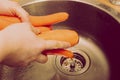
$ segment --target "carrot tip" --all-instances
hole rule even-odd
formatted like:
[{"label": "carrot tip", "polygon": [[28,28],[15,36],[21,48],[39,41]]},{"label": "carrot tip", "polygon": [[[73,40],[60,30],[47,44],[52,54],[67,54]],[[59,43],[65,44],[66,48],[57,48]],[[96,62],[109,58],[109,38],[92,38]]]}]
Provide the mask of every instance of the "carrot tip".
[{"label": "carrot tip", "polygon": [[74,55],[71,51],[62,49],[53,49],[51,50],[46,50],[42,52],[44,55],[61,55],[68,58],[73,58],[74,56]]}]

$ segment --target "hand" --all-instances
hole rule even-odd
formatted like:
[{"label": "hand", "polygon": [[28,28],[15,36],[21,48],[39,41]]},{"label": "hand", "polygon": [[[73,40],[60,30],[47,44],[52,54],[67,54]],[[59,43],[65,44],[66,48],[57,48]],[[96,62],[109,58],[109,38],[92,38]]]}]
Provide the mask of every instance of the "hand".
[{"label": "hand", "polygon": [[0,37],[3,45],[1,49],[3,50],[1,54],[3,54],[3,58],[2,63],[6,65],[13,66],[25,66],[29,64],[30,62],[34,61],[38,61],[42,63],[45,63],[47,60],[47,56],[46,56],[40,53],[44,50],[48,49],[65,48],[69,47],[70,45],[69,43],[65,42],[50,40],[44,40],[35,35],[31,30],[31,25],[28,23],[16,23],[18,24],[14,24],[9,26],[0,32],[1,36],[0,34]]},{"label": "hand", "polygon": [[15,2],[13,2],[9,0],[0,0],[0,7],[0,15],[15,16],[19,17],[21,19],[22,23],[14,24],[9,26],[1,31],[0,32],[0,62],[3,64],[10,66],[25,66],[29,64],[29,63],[33,61],[37,61],[41,63],[45,63],[47,60],[47,56],[46,56],[40,53],[44,50],[49,49],[61,48],[65,48],[70,46],[70,44],[66,42],[55,41],[51,40],[45,40],[38,38],[35,34],[36,32],[40,32],[32,28],[32,27],[29,23],[28,13],[23,9],[22,9],[20,5],[19,5]]},{"label": "hand", "polygon": [[22,22],[29,22],[28,14],[29,15],[17,2],[14,2],[10,0],[0,0],[0,4],[1,2],[0,7],[0,15],[14,16],[16,16],[20,18]]}]

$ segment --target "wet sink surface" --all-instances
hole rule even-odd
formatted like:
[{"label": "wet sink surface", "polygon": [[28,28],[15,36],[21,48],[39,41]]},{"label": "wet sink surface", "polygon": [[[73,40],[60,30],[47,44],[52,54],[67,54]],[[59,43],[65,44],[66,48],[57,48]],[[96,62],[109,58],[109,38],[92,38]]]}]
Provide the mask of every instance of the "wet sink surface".
[{"label": "wet sink surface", "polygon": [[[120,63],[118,62],[119,60],[120,46],[119,48],[120,42],[120,24],[113,18],[109,15],[103,11],[99,9],[89,5],[82,3],[75,2],[69,1],[55,1],[51,2],[47,1],[49,2],[42,2],[29,5],[24,7],[30,14],[37,15],[44,15],[56,12],[64,11],[69,13],[70,14],[70,18],[65,22],[55,25],[54,24],[55,28],[64,28],[76,30],[80,35],[80,37],[83,36],[83,40],[84,39],[88,41],[85,41],[89,43],[83,45],[87,46],[90,42],[89,41],[90,40],[88,39],[93,40],[94,44],[95,44],[101,48],[101,50],[105,56],[108,62],[110,73],[110,79],[113,80],[117,80],[118,78]],[[99,72],[100,66],[105,67],[107,67],[106,66],[102,64],[105,60],[103,57],[103,62],[101,61],[101,64],[98,59],[99,66],[95,66],[94,69],[98,70],[98,73],[94,73],[93,74],[97,76],[96,74],[97,74],[101,75],[99,73],[104,72],[101,68],[101,72]],[[96,57],[101,58],[98,56],[102,55],[96,52],[93,56],[92,53],[87,54],[91,57],[89,58],[93,59],[98,60],[94,58],[96,55]],[[99,78],[100,77],[96,77],[96,79],[90,79],[89,77],[89,80],[95,80]],[[91,59],[91,61],[91,65],[93,65],[92,61]],[[104,78],[102,79],[101,77],[101,80],[105,80]],[[95,48],[93,47],[92,49],[94,50]],[[97,62],[93,63],[96,64]],[[100,76],[104,77],[103,75]],[[80,44],[79,47],[81,44],[79,41]],[[85,74],[86,73],[82,74],[85,75]],[[81,37],[80,40],[81,42]],[[92,70],[91,73],[92,74]],[[90,73],[89,74],[86,75],[89,75]]]},{"label": "wet sink surface", "polygon": [[[28,11],[31,15],[45,15],[53,13],[58,12],[64,11],[69,13],[70,15],[69,19],[67,21],[54,25],[54,29],[72,29],[78,32],[80,36],[80,39],[79,44],[69,49],[75,53],[78,53],[82,55],[85,59],[86,62],[82,61],[84,59],[80,59],[82,63],[83,62],[85,65],[89,65],[86,70],[80,73],[79,72],[74,74],[71,72],[63,71],[65,70],[60,68],[63,67],[59,64],[62,57],[60,56],[49,56],[49,61],[45,64],[44,65],[42,64],[34,63],[26,68],[18,69],[15,70],[15,74],[18,74],[15,77],[16,80],[63,80],[110,80],[118,80],[119,78],[119,69],[120,65],[119,60],[120,46],[119,48],[120,42],[120,24],[111,16],[105,12],[97,8],[87,4],[79,2],[71,1],[56,1],[48,2],[50,1],[47,1],[43,2],[39,2],[30,4],[23,6],[24,9]],[[88,58],[85,58],[85,56],[86,54]],[[82,52],[80,51],[83,51],[83,54],[81,54]]]}]

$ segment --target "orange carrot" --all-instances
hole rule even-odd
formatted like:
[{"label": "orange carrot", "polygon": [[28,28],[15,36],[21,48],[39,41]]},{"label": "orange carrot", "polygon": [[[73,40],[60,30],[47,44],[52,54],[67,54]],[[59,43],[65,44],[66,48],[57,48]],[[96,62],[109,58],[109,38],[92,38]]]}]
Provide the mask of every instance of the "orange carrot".
[{"label": "orange carrot", "polygon": [[[64,12],[60,12],[62,13],[57,13],[45,16],[30,16],[30,20],[33,26],[35,26],[38,30],[39,28],[41,32],[42,33],[38,35],[39,37],[47,40],[56,40],[69,42],[71,45],[72,47],[73,45],[74,47],[75,43],[76,45],[79,39],[78,35],[75,31],[71,30],[54,30],[50,31],[51,29],[51,27],[41,27],[45,25],[50,25],[54,24],[58,22],[64,21],[68,18],[68,14]],[[0,16],[0,30],[11,24],[16,23],[17,23],[21,22],[19,18],[15,17],[5,16]],[[70,51],[62,49],[54,49],[52,50],[46,50],[42,52],[45,54],[51,54],[49,53],[63,55],[71,58],[73,57],[73,53]]]},{"label": "orange carrot", "polygon": [[42,52],[43,54],[48,55],[62,55],[66,57],[73,58],[74,55],[73,54],[71,51],[63,49],[54,49],[50,50],[46,50]]},{"label": "orange carrot", "polygon": [[39,35],[38,34],[39,37],[44,39],[47,40],[56,40],[69,42],[71,45],[72,46],[73,46],[78,43],[79,37],[77,33],[78,32],[76,32],[72,30],[52,30],[50,31],[49,31],[42,33]]},{"label": "orange carrot", "polygon": [[41,16],[37,17],[39,16],[30,16],[30,20],[33,25],[35,26],[48,25],[54,24],[60,22],[64,21],[69,18],[67,17],[69,16],[68,13],[62,12],[58,13],[56,13],[49,15]]},{"label": "orange carrot", "polygon": [[[31,15],[29,16],[31,24],[36,27],[47,25],[51,25],[59,22],[65,21],[68,17],[69,16],[68,13],[64,12],[58,12],[60,13],[49,14],[51,15],[39,16],[33,16]],[[0,16],[0,30],[11,24],[16,23],[20,23],[21,22],[19,18],[18,17],[4,16]]]},{"label": "orange carrot", "polygon": [[[46,27],[39,27],[40,31],[41,31],[41,34],[37,35],[40,37],[47,40],[56,40],[69,42],[71,45],[72,46],[76,44],[77,44],[78,40],[78,38],[79,38],[77,33],[75,31],[69,30],[54,30],[50,31],[50,28]],[[52,55],[50,54],[55,55],[62,55],[66,57],[72,58],[73,57],[73,53],[70,51],[63,49],[53,49],[51,50],[46,50],[41,53],[47,55]],[[38,27],[36,27],[37,28],[38,30]]]},{"label": "orange carrot", "polygon": [[[39,37],[44,39],[47,40],[56,40],[69,42],[71,45],[72,46],[73,46],[78,43],[79,39],[79,37],[77,33],[75,31],[71,30],[50,30],[52,31],[47,31],[42,33],[38,35]],[[72,58],[73,57],[73,53],[70,51],[63,49],[54,49],[50,50],[46,50],[41,53],[49,55],[51,54],[56,55],[56,54],[59,55],[63,55],[67,57]]]}]

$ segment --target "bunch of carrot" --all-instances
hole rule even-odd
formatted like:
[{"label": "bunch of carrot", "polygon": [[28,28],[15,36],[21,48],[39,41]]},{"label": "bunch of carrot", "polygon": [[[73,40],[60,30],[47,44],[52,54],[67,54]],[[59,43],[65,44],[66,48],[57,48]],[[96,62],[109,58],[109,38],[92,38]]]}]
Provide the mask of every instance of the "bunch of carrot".
[{"label": "bunch of carrot", "polygon": [[[33,16],[31,15],[29,16],[31,24],[35,27],[35,28],[40,29],[41,33],[42,34],[37,35],[41,38],[48,40],[56,40],[69,42],[71,45],[72,46],[76,45],[79,39],[77,32],[76,32],[72,30],[51,30],[52,28],[50,25],[60,22],[65,21],[67,18],[68,20],[69,14],[65,12],[58,12],[60,13],[49,14],[51,15],[39,16]],[[20,23],[21,21],[18,17],[4,16],[0,16],[0,30],[4,29],[6,27],[11,24],[16,23]],[[64,56],[72,58],[73,57],[73,53],[70,51],[63,49],[52,49],[54,50],[49,50],[43,51],[43,54],[55,54],[64,55]],[[65,35],[62,35],[63,34]]]}]

